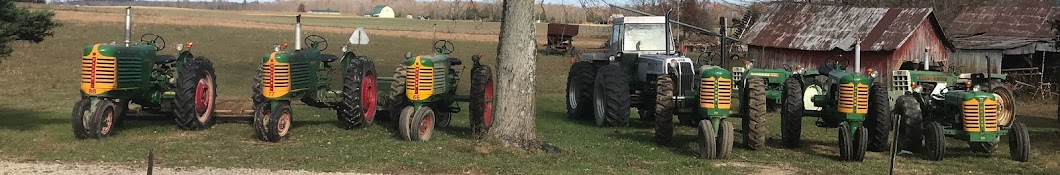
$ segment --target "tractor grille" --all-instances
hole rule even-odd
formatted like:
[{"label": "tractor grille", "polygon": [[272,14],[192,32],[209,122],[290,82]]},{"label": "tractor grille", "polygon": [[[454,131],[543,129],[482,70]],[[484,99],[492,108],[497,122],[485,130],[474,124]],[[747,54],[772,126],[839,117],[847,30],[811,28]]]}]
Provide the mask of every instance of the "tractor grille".
[{"label": "tractor grille", "polygon": [[894,71],[892,77],[892,90],[904,92],[913,90],[911,88],[911,86],[912,82],[908,70],[897,70],[899,71]]},{"label": "tractor grille", "polygon": [[731,109],[732,89],[732,80],[723,78],[718,78],[710,77],[708,78],[702,78],[700,86],[700,104],[702,108],[713,109],[715,108],[720,109]]},{"label": "tractor grille", "polygon": [[[963,102],[963,122],[965,127],[965,131],[970,132],[994,132],[998,131],[998,113],[999,109],[996,101],[988,99],[981,103],[977,99],[973,99]],[[983,112],[979,112],[981,108]]]},{"label": "tractor grille", "polygon": [[433,67],[429,67],[416,64],[406,69],[406,75],[409,75],[411,77],[406,79],[406,93],[409,99],[416,100],[421,100],[426,99],[432,95],[434,84],[435,76],[434,72]]},{"label": "tractor grille", "polygon": [[81,88],[84,93],[92,95],[96,95],[104,93],[115,88],[117,83],[117,60],[115,57],[103,56],[98,51],[98,43],[93,49],[93,51],[88,55],[82,57]]},{"label": "tractor grille", "polygon": [[849,113],[866,114],[868,110],[869,93],[868,90],[869,90],[868,86],[864,84],[859,84],[850,83],[846,84],[841,84],[839,90],[840,90],[839,107],[839,111],[845,113]]},{"label": "tractor grille", "polygon": [[291,66],[287,63],[268,62],[262,65],[262,70],[263,88],[262,92],[265,97],[272,98],[280,97],[286,95],[290,91],[291,87]]}]

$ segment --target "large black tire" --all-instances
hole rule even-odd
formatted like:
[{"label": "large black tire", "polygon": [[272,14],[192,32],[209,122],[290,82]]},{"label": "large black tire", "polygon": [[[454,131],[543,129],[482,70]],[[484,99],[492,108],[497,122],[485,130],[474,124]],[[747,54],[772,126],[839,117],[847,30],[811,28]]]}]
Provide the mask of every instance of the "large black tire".
[{"label": "large black tire", "polygon": [[268,102],[268,101],[263,95],[263,70],[259,65],[259,68],[256,75],[252,79],[252,93],[251,98],[253,105],[252,107],[258,107],[256,106],[262,105]]},{"label": "large black tire", "polygon": [[943,128],[940,123],[934,122],[930,122],[925,125],[924,140],[925,138],[924,151],[923,155],[926,160],[939,161],[943,160],[945,152],[945,137],[944,133]]},{"label": "large black tire", "polygon": [[716,159],[727,159],[731,154],[732,149],[734,144],[734,133],[735,131],[732,123],[727,120],[721,120],[722,123],[719,126],[719,133],[717,137],[717,150]]},{"label": "large black tire", "polygon": [[379,119],[390,119],[391,121],[396,120],[400,116],[400,112],[396,111],[412,104],[408,99],[406,95],[406,86],[405,88],[406,80],[407,67],[403,64],[398,64],[395,69],[393,75],[392,74],[393,81],[388,89],[387,97],[384,97],[386,102],[387,102],[385,108],[390,111],[389,118],[385,117]]},{"label": "large black tire", "polygon": [[341,127],[347,129],[351,129],[357,127],[366,127],[371,125],[375,117],[378,107],[377,94],[377,80],[374,65],[370,60],[364,59],[355,59],[348,62],[350,63],[344,73],[343,93],[341,95],[341,100],[336,109],[337,117]]},{"label": "large black tire", "polygon": [[1000,111],[998,115],[998,124],[1003,127],[1007,127],[1011,124],[1016,114],[1015,97],[1014,99],[1013,93],[1008,86],[999,80],[992,80],[989,85],[991,93],[996,93],[996,99]]},{"label": "large black tire", "polygon": [[767,111],[766,102],[768,101],[766,97],[766,79],[762,78],[751,78],[747,80],[746,94],[747,96],[743,98],[748,100],[746,108],[747,108],[746,118],[742,122],[742,126],[744,134],[744,141],[746,146],[751,149],[754,150],[762,149],[765,145],[766,137],[768,133],[766,125],[766,116]]},{"label": "large black tire", "polygon": [[915,96],[911,95],[902,95],[896,99],[893,113],[899,116],[900,132],[901,135],[895,137],[898,144],[898,150],[905,150],[913,152],[920,152],[923,145],[924,138],[923,127],[923,120],[921,107]]},{"label": "large black tire", "polygon": [[803,93],[804,90],[801,84],[795,76],[785,79],[782,99],[783,103],[781,114],[781,118],[782,122],[781,127],[782,132],[781,135],[781,140],[783,145],[790,148],[799,147],[801,144],[801,134],[802,124],[801,120],[804,110]]},{"label": "large black tire", "polygon": [[82,139],[88,138],[90,134],[86,126],[86,119],[91,117],[92,106],[91,103],[91,99],[86,97],[82,97],[78,102],[76,102],[71,113],[71,122],[72,128],[75,138]]},{"label": "large black tire", "polygon": [[572,64],[567,76],[566,94],[567,100],[567,116],[571,119],[586,119],[593,115],[592,103],[593,95],[593,85],[596,74],[596,69],[592,62],[583,61]]},{"label": "large black tire", "polygon": [[1013,160],[1021,162],[1028,162],[1030,157],[1030,140],[1028,131],[1026,127],[1023,123],[1017,122],[1013,122],[1010,133],[1009,140],[1010,153]]},{"label": "large black tire", "polygon": [[609,64],[600,68],[595,80],[594,86],[593,99],[594,116],[598,126],[621,127],[627,126],[630,114],[630,96],[629,81],[627,76],[618,64]]},{"label": "large black tire", "polygon": [[413,115],[413,120],[411,120],[410,135],[412,141],[428,141],[432,137],[434,129],[435,121],[436,117],[434,112],[431,108],[426,106],[421,106]]},{"label": "large black tire", "polygon": [[891,128],[892,117],[891,112],[891,108],[889,104],[889,97],[887,93],[888,92],[883,83],[874,83],[871,87],[870,92],[869,109],[866,120],[865,125],[868,132],[868,140],[867,151],[882,152],[888,149],[887,143],[889,139]]},{"label": "large black tire", "polygon": [[185,61],[183,67],[179,70],[176,85],[175,103],[174,104],[175,120],[179,128],[186,130],[201,130],[211,128],[216,118],[212,115],[216,100],[217,86],[215,70],[210,60],[203,57],[196,57]]},{"label": "large black tire", "polygon": [[255,110],[255,117],[254,126],[259,140],[269,142],[279,142],[287,139],[292,125],[293,117],[293,112],[288,102],[284,101],[285,102],[279,102],[274,108],[267,104],[259,105]]},{"label": "large black tire", "polygon": [[397,118],[398,122],[397,123],[398,133],[403,139],[407,141],[411,141],[412,139],[411,133],[413,132],[411,126],[412,122],[415,112],[413,106],[407,106],[402,109]]},{"label": "large black tire", "polygon": [[717,143],[715,134],[713,132],[713,128],[712,124],[710,120],[703,120],[699,122],[698,133],[698,140],[700,148],[699,155],[699,159],[713,159],[717,157]]},{"label": "large black tire", "polygon": [[86,126],[88,130],[88,137],[99,139],[100,138],[107,137],[115,133],[115,128],[114,130],[117,109],[115,103],[110,99],[100,99],[94,107],[94,111],[90,117],[89,122]]},{"label": "large black tire", "polygon": [[674,92],[673,81],[670,75],[663,75],[656,78],[656,91],[653,104],[655,123],[655,139],[658,144],[665,145],[670,145],[672,142],[674,124],[673,119],[674,102],[673,100]]},{"label": "large black tire", "polygon": [[850,126],[845,122],[840,124],[838,128],[838,140],[839,160],[844,161],[851,161],[854,159],[854,155],[853,155],[855,147],[854,143],[854,139],[853,133],[850,132]]},{"label": "large black tire", "polygon": [[470,91],[471,97],[469,105],[470,114],[471,130],[473,138],[479,139],[483,138],[489,131],[493,123],[492,116],[493,118],[494,87],[494,83],[491,69],[487,66],[483,65],[476,65],[472,70]]},{"label": "large black tire", "polygon": [[115,125],[116,128],[124,125],[124,121],[125,121],[127,117],[127,113],[129,109],[128,105],[129,105],[130,101],[128,100],[121,100],[121,102],[119,102],[115,103],[116,112]]}]

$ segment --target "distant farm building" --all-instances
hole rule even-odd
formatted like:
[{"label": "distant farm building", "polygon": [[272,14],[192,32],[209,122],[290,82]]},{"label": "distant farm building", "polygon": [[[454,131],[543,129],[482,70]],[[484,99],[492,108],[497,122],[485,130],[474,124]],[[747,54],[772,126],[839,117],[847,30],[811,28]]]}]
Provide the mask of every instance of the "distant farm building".
[{"label": "distant farm building", "polygon": [[1025,83],[1035,83],[1057,79],[1053,73],[1060,62],[1060,55],[1052,44],[1055,34],[1050,21],[1060,16],[1060,7],[979,7],[966,10],[957,16],[947,31],[957,49],[950,56],[952,66],[960,66],[962,71],[981,72],[986,71],[986,57],[991,58],[991,72],[1003,71],[1010,74],[1010,79],[1014,78]]},{"label": "distant farm building", "polygon": [[[754,67],[779,68],[801,66],[811,70],[816,70],[818,66],[829,61],[849,60],[845,65],[853,70],[854,64],[854,47],[857,42],[861,42],[862,69],[871,68],[880,72],[879,77],[889,77],[892,70],[897,70],[903,63],[910,62],[920,63],[926,56],[932,57],[932,62],[944,61],[952,45],[947,41],[931,8],[860,8],[840,6],[823,6],[785,3],[771,4],[757,23],[753,25],[741,40],[748,45],[747,56],[757,60]],[[889,82],[889,78],[883,78],[883,81]]]},{"label": "distant farm building", "polygon": [[384,5],[376,5],[368,15],[373,17],[386,18],[395,18],[395,14],[394,10],[390,6]]},{"label": "distant farm building", "polygon": [[337,15],[342,14],[338,11],[332,10],[311,10],[307,13],[314,14],[322,14]]}]

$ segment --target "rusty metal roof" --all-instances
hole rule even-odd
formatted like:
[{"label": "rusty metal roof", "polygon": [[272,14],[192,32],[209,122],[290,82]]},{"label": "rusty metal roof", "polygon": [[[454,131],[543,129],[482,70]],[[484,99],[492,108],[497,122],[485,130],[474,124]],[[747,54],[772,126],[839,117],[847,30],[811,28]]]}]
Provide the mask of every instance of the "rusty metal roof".
[{"label": "rusty metal roof", "polygon": [[[750,45],[815,51],[844,50],[851,50],[853,44],[857,39],[863,42],[862,50],[869,51],[895,50],[907,40],[924,20],[929,20],[938,35],[943,36],[942,31],[930,8],[861,8],[845,6],[827,6],[786,3],[778,3],[770,5],[759,22],[755,23],[741,41]],[[942,42],[949,46],[950,44],[943,38]]]},{"label": "rusty metal roof", "polygon": [[1008,7],[986,6],[966,10],[957,16],[951,24],[948,32],[957,48],[966,49],[1008,49],[1025,46],[1029,44],[1049,42],[1055,35],[1049,23],[1050,19],[1056,19],[1060,14],[1060,7]]}]

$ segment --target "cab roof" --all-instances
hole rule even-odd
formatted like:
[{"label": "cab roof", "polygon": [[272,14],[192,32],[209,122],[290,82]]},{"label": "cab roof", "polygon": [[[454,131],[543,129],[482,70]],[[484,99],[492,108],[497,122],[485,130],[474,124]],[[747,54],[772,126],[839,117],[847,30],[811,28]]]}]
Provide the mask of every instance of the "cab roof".
[{"label": "cab roof", "polygon": [[656,23],[660,24],[666,22],[666,18],[663,16],[637,16],[635,17],[619,17],[614,20],[615,25],[616,24],[621,24],[628,23],[632,24],[639,23],[656,24]]}]

